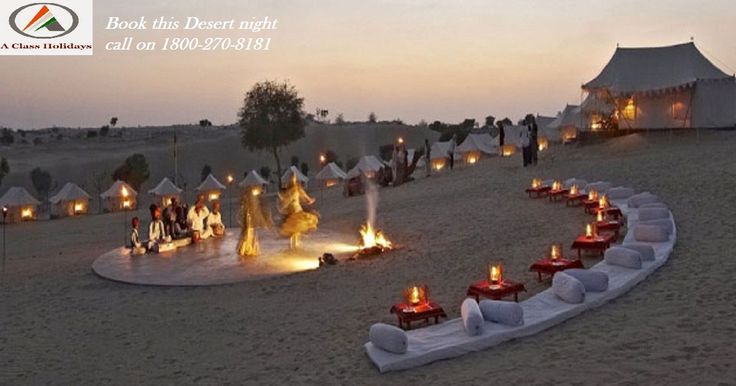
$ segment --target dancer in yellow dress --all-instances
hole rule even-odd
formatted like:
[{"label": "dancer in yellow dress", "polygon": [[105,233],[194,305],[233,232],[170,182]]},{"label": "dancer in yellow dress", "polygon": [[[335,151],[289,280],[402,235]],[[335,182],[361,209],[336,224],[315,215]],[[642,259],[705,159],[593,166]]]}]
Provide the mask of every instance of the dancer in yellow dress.
[{"label": "dancer in yellow dress", "polygon": [[315,200],[307,194],[303,187],[298,182],[295,174],[292,174],[289,187],[279,194],[279,212],[284,215],[284,220],[280,228],[280,234],[285,237],[290,237],[290,249],[295,249],[300,247],[300,239],[302,234],[318,229],[317,228],[319,218],[317,213],[305,211],[302,206],[302,201],[309,205],[313,204]]},{"label": "dancer in yellow dress", "polygon": [[241,199],[240,211],[241,215],[241,236],[237,247],[238,255],[245,257],[259,255],[260,251],[258,240],[256,233],[256,228],[271,228],[272,226],[270,211],[262,206],[260,200],[261,188],[258,186],[253,186],[246,190]]}]

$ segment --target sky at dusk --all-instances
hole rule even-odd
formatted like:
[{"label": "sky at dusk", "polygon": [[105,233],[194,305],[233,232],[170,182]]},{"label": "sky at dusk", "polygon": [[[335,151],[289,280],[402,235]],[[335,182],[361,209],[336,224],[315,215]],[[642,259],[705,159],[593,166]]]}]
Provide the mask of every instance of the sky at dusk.
[{"label": "sky at dusk", "polygon": [[[130,0],[123,2],[95,1],[95,53],[89,57],[0,57],[0,126],[25,129],[55,126],[102,126],[114,115],[122,126],[192,123],[206,118],[217,124],[234,122],[245,91],[255,82],[268,79],[290,80],[304,97],[307,113],[318,107],[329,109],[332,118],[342,112],[347,120],[365,120],[373,110],[381,120],[399,118],[412,124],[422,120],[456,122],[468,117],[481,120],[485,115],[518,119],[528,112],[553,115],[567,104],[580,102],[580,84],[593,78],[612,56],[618,42],[622,46],[668,45],[690,41],[691,35],[704,54],[728,74],[736,71],[736,25],[732,20],[736,5],[733,1],[590,1],[389,0],[282,0],[260,1]],[[270,52],[105,52],[103,44],[129,35],[139,39],[161,39],[166,36],[272,37]],[[109,16],[125,19],[196,16],[205,19],[245,19],[264,16],[279,20],[279,29],[256,34],[233,31],[148,31],[136,32],[104,31]]]}]

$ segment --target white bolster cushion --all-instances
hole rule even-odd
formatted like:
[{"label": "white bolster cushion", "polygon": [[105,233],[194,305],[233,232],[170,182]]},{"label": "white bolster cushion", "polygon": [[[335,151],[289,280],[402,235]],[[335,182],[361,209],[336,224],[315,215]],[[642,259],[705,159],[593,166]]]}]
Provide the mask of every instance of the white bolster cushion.
[{"label": "white bolster cushion", "polygon": [[635,192],[633,188],[620,187],[609,188],[605,193],[609,200],[627,199],[635,194]]},{"label": "white bolster cushion", "polygon": [[615,246],[617,247],[612,247],[606,250],[604,254],[604,259],[608,264],[618,266],[635,269],[640,269],[642,266],[642,255],[636,250]]},{"label": "white bolster cushion", "polygon": [[610,183],[601,181],[591,183],[586,186],[586,192],[588,192],[592,190],[595,190],[600,193],[604,193],[612,187]]},{"label": "white bolster cushion", "polygon": [[555,180],[543,180],[541,184],[542,186],[546,186],[551,187],[553,185],[554,181]]},{"label": "white bolster cushion", "polygon": [[626,243],[621,246],[621,247],[639,252],[641,257],[642,261],[651,261],[655,260],[655,253],[654,249],[650,244],[634,242]]},{"label": "white bolster cushion", "polygon": [[552,289],[555,295],[565,302],[567,303],[576,304],[584,302],[585,298],[585,286],[576,278],[563,272],[558,272],[554,274],[552,281]]},{"label": "white bolster cushion", "polygon": [[634,237],[636,241],[649,242],[665,242],[669,240],[669,236],[666,230],[661,227],[657,225],[650,225],[643,224],[637,225],[634,229]]},{"label": "white bolster cushion", "polygon": [[581,190],[585,189],[588,184],[586,180],[578,179],[574,178],[570,178],[570,179],[564,181],[563,186],[567,189],[571,188],[573,185],[577,185],[580,190]]},{"label": "white bolster cushion", "polygon": [[471,298],[467,298],[461,305],[461,315],[464,328],[468,334],[468,335],[473,336],[479,335],[483,333],[483,325],[484,321],[483,316],[479,307],[475,300]]},{"label": "white bolster cushion", "polygon": [[628,199],[627,203],[629,207],[633,208],[637,208],[641,205],[648,203],[660,202],[659,198],[655,195],[649,192],[644,192],[632,196]]},{"label": "white bolster cushion", "polygon": [[649,203],[646,203],[639,206],[640,209],[649,208],[663,208],[667,209],[668,208],[666,204],[662,202],[653,202]]},{"label": "white bolster cushion", "polygon": [[564,272],[580,281],[583,285],[587,293],[588,292],[605,292],[608,288],[609,277],[606,273],[598,271],[593,271],[586,269],[573,268],[575,269],[566,269]]},{"label": "white bolster cushion", "polygon": [[645,221],[661,219],[670,219],[670,211],[665,208],[643,208],[638,211],[638,217],[639,221]]},{"label": "white bolster cushion", "polygon": [[668,219],[662,219],[643,221],[641,221],[637,224],[642,225],[655,225],[660,227],[666,231],[668,235],[672,234],[674,230],[674,226],[672,220]]},{"label": "white bolster cushion", "polygon": [[369,341],[375,346],[385,351],[397,354],[403,354],[407,352],[408,346],[408,339],[405,331],[397,327],[382,323],[378,323],[371,326],[369,332]]},{"label": "white bolster cushion", "polygon": [[511,326],[519,326],[524,324],[523,311],[522,307],[518,303],[514,302],[490,300],[481,300],[479,305],[483,318],[488,321]]}]

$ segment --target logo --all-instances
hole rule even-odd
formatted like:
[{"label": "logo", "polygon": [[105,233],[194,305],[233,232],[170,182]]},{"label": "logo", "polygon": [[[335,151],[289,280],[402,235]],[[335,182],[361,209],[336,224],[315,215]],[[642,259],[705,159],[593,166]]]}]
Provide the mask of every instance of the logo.
[{"label": "logo", "polygon": [[79,24],[79,17],[72,9],[66,6],[55,3],[33,3],[22,6],[14,11],[10,16],[9,22],[12,29],[19,34],[28,37],[38,39],[49,39],[61,37],[72,32]]}]

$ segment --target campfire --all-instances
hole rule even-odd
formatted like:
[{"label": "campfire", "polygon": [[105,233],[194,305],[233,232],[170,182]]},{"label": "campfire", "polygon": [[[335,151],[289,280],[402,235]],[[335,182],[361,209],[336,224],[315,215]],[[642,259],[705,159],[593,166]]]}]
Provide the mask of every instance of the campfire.
[{"label": "campfire", "polygon": [[369,223],[367,223],[361,227],[360,232],[361,239],[359,244],[360,248],[359,254],[370,255],[375,255],[392,249],[392,244],[386,237],[381,230],[376,229]]}]

